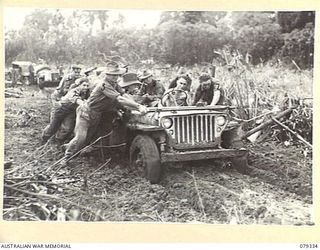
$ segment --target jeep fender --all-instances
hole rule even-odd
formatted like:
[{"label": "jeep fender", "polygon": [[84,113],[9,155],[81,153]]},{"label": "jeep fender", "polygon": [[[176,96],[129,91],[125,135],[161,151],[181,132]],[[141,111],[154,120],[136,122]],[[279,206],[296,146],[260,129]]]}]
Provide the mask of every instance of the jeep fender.
[{"label": "jeep fender", "polygon": [[128,128],[129,135],[130,139],[130,144],[136,135],[140,134],[145,134],[149,136],[154,139],[158,146],[161,152],[163,150],[160,145],[166,144],[167,136],[165,129],[158,126],[145,124],[135,123],[137,124],[131,124],[127,126]]}]

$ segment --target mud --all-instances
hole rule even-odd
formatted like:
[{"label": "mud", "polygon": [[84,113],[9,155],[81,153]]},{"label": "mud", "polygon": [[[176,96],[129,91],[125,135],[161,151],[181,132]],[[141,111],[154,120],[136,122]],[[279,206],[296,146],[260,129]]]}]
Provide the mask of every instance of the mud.
[{"label": "mud", "polygon": [[[23,89],[23,98],[5,98],[5,162],[10,163],[5,166],[5,184],[10,186],[14,183],[25,191],[49,195],[53,198],[30,195],[5,187],[4,196],[4,208],[3,219],[8,220],[57,220],[62,210],[66,220],[95,221],[99,220],[112,221],[173,222],[193,223],[197,222],[219,224],[254,224],[313,225],[312,184],[312,154],[302,147],[292,146],[287,147],[271,140],[257,145],[248,144],[250,172],[245,175],[238,172],[222,160],[170,165],[163,166],[163,173],[160,183],[152,185],[146,180],[136,175],[128,166],[126,160],[118,161],[114,156],[108,165],[102,166],[111,155],[104,155],[104,160],[90,156],[81,156],[72,161],[65,169],[53,164],[64,155],[58,142],[51,141],[44,148],[41,144],[41,132],[49,121],[49,104],[46,92],[40,92],[34,88]],[[18,183],[17,178],[23,178]]]}]

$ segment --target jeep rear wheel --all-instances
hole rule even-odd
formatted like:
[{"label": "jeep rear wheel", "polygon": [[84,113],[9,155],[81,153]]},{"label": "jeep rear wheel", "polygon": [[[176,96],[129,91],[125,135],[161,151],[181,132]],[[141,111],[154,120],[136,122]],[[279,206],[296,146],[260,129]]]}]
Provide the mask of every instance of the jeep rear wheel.
[{"label": "jeep rear wheel", "polygon": [[133,170],[137,172],[140,176],[144,177],[149,180],[153,184],[159,182],[161,173],[161,169],[160,156],[159,151],[155,142],[151,137],[144,135],[137,135],[134,139],[131,145],[130,150],[130,165]]}]

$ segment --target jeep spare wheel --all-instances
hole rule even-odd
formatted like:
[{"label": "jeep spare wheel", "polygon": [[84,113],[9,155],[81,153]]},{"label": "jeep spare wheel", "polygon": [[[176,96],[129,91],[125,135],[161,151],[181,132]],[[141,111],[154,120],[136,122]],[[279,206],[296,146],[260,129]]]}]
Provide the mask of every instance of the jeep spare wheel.
[{"label": "jeep spare wheel", "polygon": [[160,156],[158,148],[154,140],[150,137],[146,135],[137,135],[132,142],[130,149],[130,165],[133,170],[137,172],[140,176],[144,177],[149,180],[153,184],[159,182],[161,173],[161,169]]}]

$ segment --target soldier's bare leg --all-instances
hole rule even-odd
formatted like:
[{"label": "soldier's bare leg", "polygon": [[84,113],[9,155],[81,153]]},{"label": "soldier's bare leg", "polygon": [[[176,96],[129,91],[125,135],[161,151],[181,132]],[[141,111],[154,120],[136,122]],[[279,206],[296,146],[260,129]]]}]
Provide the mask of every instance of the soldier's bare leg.
[{"label": "soldier's bare leg", "polygon": [[76,153],[85,146],[86,142],[87,134],[90,126],[90,122],[82,117],[81,118],[80,114],[77,114],[76,123],[74,131],[75,135],[73,139],[67,144],[65,155],[66,158],[69,158]]}]

